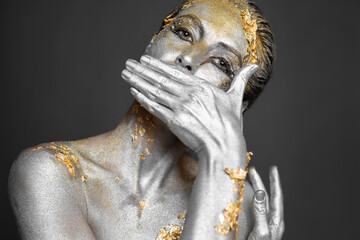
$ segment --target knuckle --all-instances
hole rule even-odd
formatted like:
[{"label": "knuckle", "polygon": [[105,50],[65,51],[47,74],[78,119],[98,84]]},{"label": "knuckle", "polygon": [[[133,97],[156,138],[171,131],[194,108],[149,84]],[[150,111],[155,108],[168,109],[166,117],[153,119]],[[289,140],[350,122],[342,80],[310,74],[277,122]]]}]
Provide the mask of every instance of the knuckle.
[{"label": "knuckle", "polygon": [[180,76],[181,73],[178,69],[172,68],[172,71],[169,73],[173,76],[176,77]]},{"label": "knuckle", "polygon": [[255,203],[255,213],[258,215],[263,216],[261,215],[266,215],[267,213],[266,204],[265,206],[265,201],[259,203]]},{"label": "knuckle", "polygon": [[270,237],[270,233],[269,229],[265,227],[262,227],[258,229],[257,232],[257,236],[261,239],[268,239]]},{"label": "knuckle", "polygon": [[198,102],[199,100],[196,94],[192,93],[191,94],[190,92],[189,97],[192,103],[193,102]]},{"label": "knuckle", "polygon": [[164,86],[167,85],[168,81],[166,77],[164,76],[160,76],[159,79],[159,84],[160,86]]},{"label": "knuckle", "polygon": [[152,59],[151,58],[150,63],[155,69],[159,69],[159,64],[158,60],[154,59]]},{"label": "knuckle", "polygon": [[143,73],[145,71],[145,67],[139,64],[138,63],[135,67],[135,71],[140,72],[138,73]]}]

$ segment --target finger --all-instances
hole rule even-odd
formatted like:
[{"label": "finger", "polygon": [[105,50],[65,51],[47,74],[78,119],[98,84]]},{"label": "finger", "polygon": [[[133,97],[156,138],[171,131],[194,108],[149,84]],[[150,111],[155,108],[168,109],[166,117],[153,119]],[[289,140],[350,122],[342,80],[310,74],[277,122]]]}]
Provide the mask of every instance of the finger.
[{"label": "finger", "polygon": [[242,102],[244,91],[247,84],[247,83],[253,74],[254,74],[261,68],[257,65],[255,64],[253,65],[247,66],[241,69],[240,70],[235,76],[229,89],[227,93],[235,97],[240,102]]},{"label": "finger", "polygon": [[280,178],[277,167],[273,166],[270,170],[270,190],[271,194],[270,207],[270,221],[271,225],[274,225],[278,227],[276,228],[283,228],[284,219],[283,194],[280,182]]},{"label": "finger", "polygon": [[251,233],[249,238],[253,240],[270,240],[270,232],[267,217],[266,196],[265,192],[261,190],[259,190],[254,194],[253,203],[253,210],[255,223],[254,221],[254,227]]},{"label": "finger", "polygon": [[188,85],[192,85],[196,84],[196,81],[194,81],[194,76],[190,74],[186,73],[185,73],[171,65],[170,65],[150,56],[146,55],[145,55],[141,57],[140,62],[141,62],[147,65],[157,72],[163,73],[170,77],[174,80],[179,82],[180,83]]},{"label": "finger", "polygon": [[139,91],[149,99],[156,102],[168,107],[168,108],[172,108],[176,103],[175,96],[171,95],[168,93],[162,90],[157,88],[150,84],[146,81],[138,76],[125,69],[122,73],[122,76],[127,83],[128,81],[128,83]]},{"label": "finger", "polygon": [[154,85],[158,88],[160,88],[172,94],[179,96],[183,93],[182,89],[183,85],[177,82],[170,79],[163,74],[155,71],[150,68],[149,67],[134,60],[130,59],[126,61],[126,68],[130,71],[135,73],[150,83]]},{"label": "finger", "polygon": [[173,114],[171,110],[155,102],[148,98],[143,94],[136,89],[132,87],[131,86],[130,91],[131,93],[138,102],[148,111],[160,119],[165,123],[168,124],[173,116]]},{"label": "finger", "polygon": [[[269,199],[268,196],[269,196],[267,192],[263,182],[260,176],[257,172],[254,166],[251,166],[249,169],[249,173],[248,173],[250,181],[255,191],[261,190],[265,192],[266,196],[267,199]],[[267,206],[267,209],[269,209],[269,205],[268,201],[266,202]]]}]

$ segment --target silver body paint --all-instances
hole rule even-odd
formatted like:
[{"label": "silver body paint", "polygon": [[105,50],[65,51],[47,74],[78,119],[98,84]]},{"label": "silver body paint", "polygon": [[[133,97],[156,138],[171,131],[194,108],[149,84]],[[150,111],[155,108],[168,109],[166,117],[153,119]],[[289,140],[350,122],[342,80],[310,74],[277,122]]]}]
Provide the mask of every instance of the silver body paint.
[{"label": "silver body paint", "polygon": [[[184,226],[184,221],[177,216],[189,209],[204,209],[203,201],[199,198],[191,200],[193,189],[198,160],[186,155],[186,147],[172,132],[163,121],[151,115],[155,127],[145,126],[146,131],[134,141],[131,136],[140,124],[138,117],[145,119],[151,113],[142,108],[136,114],[131,107],[123,120],[115,130],[89,139],[64,143],[79,160],[78,178],[74,179],[67,170],[65,165],[57,159],[51,151],[45,150],[31,151],[25,150],[14,163],[9,179],[10,199],[20,226],[20,231],[24,239],[155,239],[160,230],[170,224]],[[206,81],[216,86],[226,75],[210,63],[204,63],[218,41],[222,41],[237,49],[241,56],[245,55],[247,41],[240,27],[219,32],[208,20],[212,17],[212,9],[206,5],[195,5],[182,11],[180,15],[195,14],[204,22],[205,34],[201,41],[191,44],[179,40],[168,28],[163,30],[153,43],[149,45],[145,53],[163,61]],[[246,183],[242,212],[239,217],[238,239],[247,239],[253,227],[251,204],[254,190]],[[235,235],[223,236],[214,232],[216,218],[212,218],[210,226],[200,212],[188,213],[193,216],[184,229],[199,226],[196,230],[196,239],[204,239],[205,234],[212,231],[213,239],[234,239]],[[214,179],[208,184],[204,177],[198,179],[196,183],[198,187],[197,193],[210,192],[214,196],[222,196],[223,192],[219,189],[213,187],[213,183],[231,188],[232,182],[223,172],[218,180]],[[211,213],[215,216],[220,215],[229,198],[225,197],[218,204],[206,206],[204,213]],[[238,159],[246,154],[246,146],[241,140],[234,143],[241,152],[232,159]],[[222,135],[221,127],[214,129],[214,133]],[[146,201],[145,209],[140,209],[140,201]],[[87,176],[87,182],[80,181],[82,174]],[[194,129],[186,129],[190,132],[200,131],[194,124]],[[143,158],[141,154],[145,154],[145,147],[151,152]],[[188,234],[184,239],[195,239]],[[233,134],[225,137],[232,139]],[[155,139],[148,143],[147,139]],[[205,196],[202,200],[209,200]],[[218,122],[218,127],[223,123]]]},{"label": "silver body paint", "polygon": [[[170,224],[183,226],[184,222],[176,217],[187,210],[193,182],[185,179],[181,175],[182,169],[178,164],[184,156],[185,147],[175,138],[170,136],[165,139],[166,131],[162,131],[161,135],[154,142],[156,147],[145,160],[139,160],[140,153],[143,152],[144,146],[134,146],[131,139],[137,115],[129,112],[125,118],[131,119],[127,124],[124,120],[114,131],[93,138],[72,142],[63,142],[71,149],[72,153],[79,157],[81,171],[88,176],[87,182],[81,182],[81,178],[75,179],[68,173],[65,165],[59,162],[53,155],[51,151],[41,150],[32,152],[25,150],[14,163],[10,177],[11,199],[21,230],[24,239],[155,239],[160,230]],[[139,209],[139,200],[145,200],[147,205],[143,211]],[[248,206],[244,212],[249,214],[250,198],[247,198]],[[244,224],[244,231],[250,231],[252,226]],[[161,123],[155,123],[157,127],[161,129]],[[115,139],[122,139],[120,145]],[[246,215],[241,215],[244,220]],[[251,191],[247,196],[251,197]]]}]

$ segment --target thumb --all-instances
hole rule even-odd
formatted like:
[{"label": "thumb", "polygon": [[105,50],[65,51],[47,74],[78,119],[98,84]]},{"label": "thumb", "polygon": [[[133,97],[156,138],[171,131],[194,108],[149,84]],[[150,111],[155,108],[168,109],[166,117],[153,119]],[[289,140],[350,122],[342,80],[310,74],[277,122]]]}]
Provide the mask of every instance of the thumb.
[{"label": "thumb", "polygon": [[260,68],[258,65],[254,64],[253,65],[247,66],[239,70],[239,71],[235,76],[229,89],[227,92],[228,94],[232,95],[237,98],[241,103],[242,101],[242,100],[245,88],[249,80]]},{"label": "thumb", "polygon": [[267,218],[266,196],[265,192],[261,190],[257,190],[254,196],[253,203],[253,208],[254,218],[255,222],[254,227],[248,239],[255,240],[270,240],[270,233],[269,226]]}]

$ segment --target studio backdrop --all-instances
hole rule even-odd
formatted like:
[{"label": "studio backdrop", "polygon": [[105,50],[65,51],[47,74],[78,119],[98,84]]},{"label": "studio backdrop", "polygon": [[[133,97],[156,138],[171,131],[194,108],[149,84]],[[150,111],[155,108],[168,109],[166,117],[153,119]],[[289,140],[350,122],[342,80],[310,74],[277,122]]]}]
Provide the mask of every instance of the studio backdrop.
[{"label": "studio backdrop", "polygon": [[[359,91],[360,83],[357,71],[359,67],[359,42],[358,17],[359,5],[357,1],[311,0],[296,1],[282,0],[258,0],[257,3],[273,28],[277,46],[277,58],[272,78],[261,95],[245,116],[244,129],[248,150],[255,153],[252,162],[268,185],[268,169],[274,164],[279,167],[285,199],[285,218],[286,228],[284,239],[359,239],[359,199],[358,195],[359,157]],[[1,15],[1,125],[2,131],[1,204],[2,232],[6,239],[18,239],[17,226],[8,201],[7,184],[9,170],[13,161],[21,150],[45,142],[82,139],[114,129],[134,99],[129,92],[129,87],[120,76],[127,59],[139,59],[150,40],[159,29],[163,19],[181,0],[134,1],[106,0],[46,1],[2,0]]]}]

